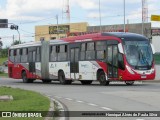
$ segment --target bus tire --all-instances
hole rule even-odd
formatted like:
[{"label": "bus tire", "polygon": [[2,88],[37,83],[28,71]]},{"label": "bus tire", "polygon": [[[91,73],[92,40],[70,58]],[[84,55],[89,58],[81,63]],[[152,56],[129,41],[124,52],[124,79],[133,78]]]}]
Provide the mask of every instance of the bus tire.
[{"label": "bus tire", "polygon": [[59,78],[60,83],[64,85],[64,84],[68,84],[67,83],[65,79],[65,76],[63,71],[60,71],[58,75],[58,80]]},{"label": "bus tire", "polygon": [[82,80],[80,81],[82,85],[89,85],[93,82],[90,80]]},{"label": "bus tire", "polygon": [[98,79],[100,83],[100,85],[107,86],[105,85],[109,85],[109,81],[106,80],[106,77],[104,72],[102,70],[99,74]]},{"label": "bus tire", "polygon": [[27,75],[25,71],[22,72],[22,77],[23,83],[33,83],[34,79],[29,79],[28,80]]},{"label": "bus tire", "polygon": [[133,85],[134,83],[134,81],[125,81],[126,85]]}]

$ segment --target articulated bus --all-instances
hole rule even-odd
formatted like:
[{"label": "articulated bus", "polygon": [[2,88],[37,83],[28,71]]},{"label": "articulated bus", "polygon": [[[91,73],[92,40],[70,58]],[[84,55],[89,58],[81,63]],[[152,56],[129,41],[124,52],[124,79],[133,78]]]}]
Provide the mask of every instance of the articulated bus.
[{"label": "articulated bus", "polygon": [[26,83],[32,82],[37,79],[41,79],[44,83],[48,83],[53,80],[58,81],[62,84],[70,84],[74,81],[79,81],[83,84],[91,84],[92,82],[97,80],[102,85],[107,85],[113,81],[124,81],[128,85],[134,84],[134,81],[149,80],[154,80],[155,76],[155,70],[153,54],[156,53],[153,46],[146,37],[133,33],[111,32],[109,33],[99,33],[89,34],[78,36],[65,38],[58,40],[43,41],[26,43],[13,46],[11,46],[9,50],[8,67],[9,78],[22,79]]}]

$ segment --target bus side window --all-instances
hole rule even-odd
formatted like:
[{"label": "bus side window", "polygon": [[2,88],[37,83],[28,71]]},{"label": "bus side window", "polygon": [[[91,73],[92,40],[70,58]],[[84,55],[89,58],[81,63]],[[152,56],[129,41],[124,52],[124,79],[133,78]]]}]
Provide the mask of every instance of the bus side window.
[{"label": "bus side window", "polygon": [[16,49],[15,52],[15,62],[18,63],[21,61],[20,56],[21,58],[20,53],[20,49]]},{"label": "bus side window", "polygon": [[60,45],[60,50],[58,54],[58,61],[63,61],[67,60],[67,54],[66,49],[67,51],[67,45]]},{"label": "bus side window", "polygon": [[13,63],[14,61],[14,50],[10,50],[10,54],[9,58]]},{"label": "bus side window", "polygon": [[39,53],[41,53],[40,49],[41,51],[40,47],[37,47],[36,52],[36,62],[40,62],[42,60],[40,58],[41,54]]},{"label": "bus side window", "polygon": [[96,56],[97,54],[96,58],[100,60],[107,58],[106,57],[106,42],[104,41],[100,41],[96,42]]},{"label": "bus side window", "polygon": [[20,49],[20,55],[22,55],[22,49]]},{"label": "bus side window", "polygon": [[13,51],[14,53],[14,50],[10,50],[9,55],[10,56],[14,56]]},{"label": "bus side window", "polygon": [[18,55],[17,54],[17,50],[15,48],[14,52],[14,56]]},{"label": "bus side window", "polygon": [[23,62],[27,62],[28,58],[27,53],[27,48],[23,48],[22,51],[21,60],[22,64]]},{"label": "bus side window", "polygon": [[94,60],[95,58],[95,43],[93,42],[88,42],[87,45],[86,58],[88,60]]},{"label": "bus side window", "polygon": [[51,62],[56,61],[57,61],[57,50],[56,52],[57,48],[56,50],[57,46],[51,46],[50,49],[51,50],[50,53],[50,60]]},{"label": "bus side window", "polygon": [[26,48],[26,55],[28,55],[28,48]]},{"label": "bus side window", "polygon": [[60,51],[60,46],[58,46],[60,45],[56,46],[56,52],[59,53]]},{"label": "bus side window", "polygon": [[68,48],[67,49],[67,45],[65,45],[65,52],[67,52]]}]

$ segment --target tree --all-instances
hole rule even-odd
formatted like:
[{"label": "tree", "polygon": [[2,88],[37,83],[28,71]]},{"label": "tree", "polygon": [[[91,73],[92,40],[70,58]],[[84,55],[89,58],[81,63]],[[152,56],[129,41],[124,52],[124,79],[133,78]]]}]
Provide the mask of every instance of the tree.
[{"label": "tree", "polygon": [[1,49],[0,52],[0,58],[7,57],[8,55],[8,48],[3,48],[5,49]]},{"label": "tree", "polygon": [[12,42],[12,45],[17,45],[22,43],[18,40],[15,40],[13,44]]}]

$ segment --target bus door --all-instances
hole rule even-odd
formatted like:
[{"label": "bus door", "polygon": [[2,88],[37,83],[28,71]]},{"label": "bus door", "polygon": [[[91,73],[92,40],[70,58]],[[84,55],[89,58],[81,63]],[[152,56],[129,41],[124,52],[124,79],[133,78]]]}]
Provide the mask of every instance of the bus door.
[{"label": "bus door", "polygon": [[28,55],[29,67],[29,71],[30,73],[34,73],[34,75],[36,71],[35,67],[36,57],[36,49],[33,47],[32,47],[28,49]]},{"label": "bus door", "polygon": [[118,78],[118,46],[114,44],[112,45],[113,44],[107,46],[108,55],[107,53],[107,56],[108,71],[108,78]]},{"label": "bus door", "polygon": [[70,68],[71,78],[74,79],[79,79],[79,48],[71,48],[70,51],[70,60],[71,58],[70,64]]}]

